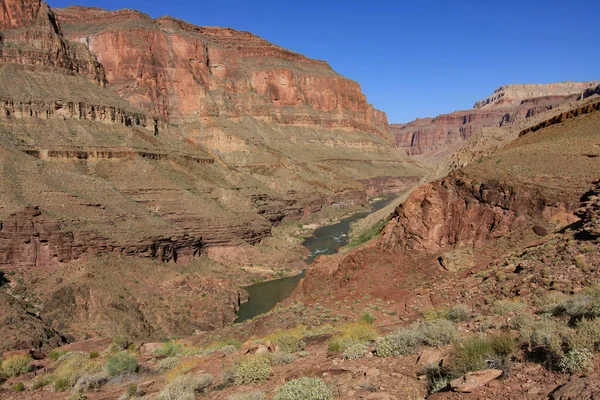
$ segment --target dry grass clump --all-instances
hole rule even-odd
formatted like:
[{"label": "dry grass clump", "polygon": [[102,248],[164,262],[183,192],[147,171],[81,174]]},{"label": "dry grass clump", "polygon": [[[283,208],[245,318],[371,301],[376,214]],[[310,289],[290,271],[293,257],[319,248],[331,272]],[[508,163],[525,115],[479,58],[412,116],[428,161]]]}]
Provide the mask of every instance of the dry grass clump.
[{"label": "dry grass clump", "polygon": [[507,333],[503,333],[486,336],[480,335],[471,336],[456,343],[453,348],[451,362],[451,371],[454,376],[459,376],[469,372],[490,368],[500,369],[507,372],[510,359],[517,347],[517,343],[515,339]]},{"label": "dry grass clump", "polygon": [[330,340],[328,343],[329,351],[334,352],[344,351],[347,348],[357,344],[365,344],[376,339],[378,337],[378,333],[375,327],[371,324],[365,321],[360,321],[343,325],[340,330],[341,332]]},{"label": "dry grass clump", "polygon": [[306,334],[306,330],[303,326],[299,326],[294,328],[286,330],[279,330],[272,333],[263,339],[270,341],[279,347],[282,352],[292,353],[298,351],[304,350],[306,345],[303,339]]},{"label": "dry grass clump", "polygon": [[249,392],[234,394],[230,396],[229,396],[228,400],[265,400],[267,399],[265,393],[260,391],[251,391],[253,392]]},{"label": "dry grass clump", "polygon": [[518,300],[498,300],[492,305],[492,310],[495,314],[500,315],[505,315],[519,311],[520,311],[527,307],[526,304]]},{"label": "dry grass clump", "polygon": [[452,307],[447,307],[435,308],[428,310],[424,313],[424,321],[433,321],[443,319],[448,320],[454,322],[464,322],[470,320],[470,311],[467,306],[462,304],[457,305]]},{"label": "dry grass clump", "polygon": [[162,347],[157,349],[153,351],[153,354],[167,357],[186,356],[201,354],[201,349],[191,346],[184,345],[184,344],[172,341],[164,343]]},{"label": "dry grass clump", "polygon": [[194,359],[190,359],[181,362],[167,373],[165,380],[168,383],[179,377],[188,373],[194,369],[199,365],[200,361]]},{"label": "dry grass clump", "polygon": [[1,366],[1,370],[4,375],[8,377],[18,376],[19,375],[30,371],[31,367],[32,358],[28,355],[14,355],[8,357],[2,361]]},{"label": "dry grass clump", "polygon": [[416,352],[422,345],[437,346],[441,346],[449,344],[456,339],[458,332],[453,323],[445,319],[437,319],[432,321],[425,321],[414,324],[410,327],[401,329],[384,337],[382,340],[377,343],[376,350],[376,354],[381,357],[385,357],[399,355],[407,355]]},{"label": "dry grass clump", "polygon": [[108,357],[105,368],[107,372],[110,376],[115,376],[128,373],[135,373],[139,369],[139,365],[137,359],[132,355],[129,352],[123,351]]},{"label": "dry grass clump", "polygon": [[60,357],[57,361],[58,365],[53,374],[54,379],[54,383],[53,387],[54,391],[63,391],[74,386],[82,376],[99,372],[102,370],[102,366],[99,361],[91,359],[88,353],[82,352],[70,352]]},{"label": "dry grass clump", "polygon": [[276,400],[329,400],[334,398],[333,389],[319,378],[315,378],[301,377],[303,378],[292,379],[278,389],[273,399]]},{"label": "dry grass clump", "polygon": [[167,384],[163,390],[159,394],[156,398],[158,400],[196,400],[196,394],[209,387],[213,380],[212,376],[208,374],[198,376],[190,374],[179,376]]}]

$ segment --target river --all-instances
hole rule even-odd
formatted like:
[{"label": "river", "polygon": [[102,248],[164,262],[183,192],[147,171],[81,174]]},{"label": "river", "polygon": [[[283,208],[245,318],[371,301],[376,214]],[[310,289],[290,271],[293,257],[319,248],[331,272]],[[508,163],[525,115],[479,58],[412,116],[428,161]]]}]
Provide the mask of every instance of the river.
[{"label": "river", "polygon": [[[356,213],[334,224],[323,226],[316,229],[311,237],[306,238],[303,244],[309,251],[309,255],[304,261],[310,265],[318,255],[336,254],[340,248],[348,244],[349,240],[348,234],[351,224],[387,206],[395,197],[383,198],[372,202],[368,211]],[[279,302],[287,298],[297,286],[299,282],[304,276],[304,271],[300,271],[296,276],[262,282],[245,287],[249,295],[249,301],[240,305],[240,309],[237,313],[238,317],[235,322],[242,322],[269,311]]]}]

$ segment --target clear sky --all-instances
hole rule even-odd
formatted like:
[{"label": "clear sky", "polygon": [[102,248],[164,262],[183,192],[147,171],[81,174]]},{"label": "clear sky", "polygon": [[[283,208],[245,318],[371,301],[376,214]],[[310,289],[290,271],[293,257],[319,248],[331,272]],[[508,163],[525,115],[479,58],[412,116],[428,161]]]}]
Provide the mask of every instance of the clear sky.
[{"label": "clear sky", "polygon": [[600,0],[519,0],[448,0],[444,1],[310,0],[294,1],[278,0],[223,0],[203,1],[179,0],[48,0],[51,7],[58,8],[74,4],[95,6],[108,9],[133,8],[155,17],[170,15],[198,25],[220,26],[249,31],[281,46],[313,58],[326,60],[339,73],[359,82],[370,103],[387,113],[390,122],[406,122],[413,119],[472,107],[475,101],[488,96],[498,86],[509,83],[544,83],[558,81],[600,80],[600,44],[598,26]]}]

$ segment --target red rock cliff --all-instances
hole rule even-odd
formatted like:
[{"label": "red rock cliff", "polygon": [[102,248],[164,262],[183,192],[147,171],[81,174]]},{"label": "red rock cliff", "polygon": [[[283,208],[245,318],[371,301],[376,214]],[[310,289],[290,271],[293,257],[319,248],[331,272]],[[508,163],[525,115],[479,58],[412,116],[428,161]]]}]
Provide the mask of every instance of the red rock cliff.
[{"label": "red rock cliff", "polygon": [[95,57],[83,46],[77,43],[70,43],[63,36],[60,26],[54,13],[46,3],[39,0],[0,0],[0,62],[39,66],[61,70],[66,73],[78,73],[89,77],[103,86],[105,79],[104,70]]},{"label": "red rock cliff", "polygon": [[166,119],[196,120],[202,117],[224,116],[231,118],[249,116],[278,123],[351,128],[385,135],[387,131],[386,115],[369,105],[358,84],[335,73],[325,62],[311,59],[279,47],[249,33],[225,28],[195,26],[169,17],[153,20],[147,15],[131,10],[108,11],[94,8],[70,7],[56,11],[67,37],[86,44],[106,68],[108,82],[121,96],[144,109],[157,113]]}]

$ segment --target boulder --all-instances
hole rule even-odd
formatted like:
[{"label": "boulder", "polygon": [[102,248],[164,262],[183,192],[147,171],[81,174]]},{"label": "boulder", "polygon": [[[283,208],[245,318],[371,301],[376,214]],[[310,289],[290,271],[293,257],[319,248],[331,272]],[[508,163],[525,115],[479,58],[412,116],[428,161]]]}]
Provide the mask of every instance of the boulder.
[{"label": "boulder", "polygon": [[502,375],[502,371],[497,369],[488,369],[479,371],[467,373],[467,374],[461,377],[451,381],[450,384],[453,390],[459,392],[467,393],[471,392],[476,389],[487,384]]}]

